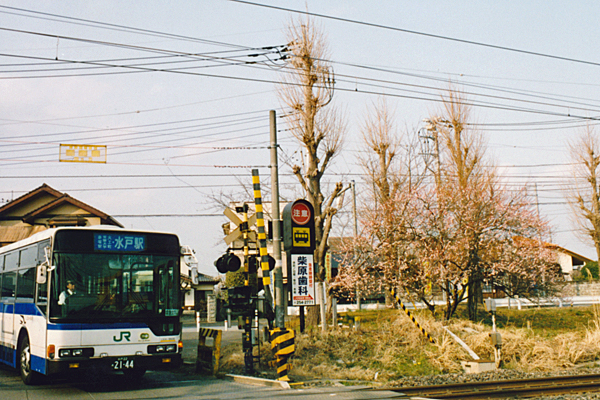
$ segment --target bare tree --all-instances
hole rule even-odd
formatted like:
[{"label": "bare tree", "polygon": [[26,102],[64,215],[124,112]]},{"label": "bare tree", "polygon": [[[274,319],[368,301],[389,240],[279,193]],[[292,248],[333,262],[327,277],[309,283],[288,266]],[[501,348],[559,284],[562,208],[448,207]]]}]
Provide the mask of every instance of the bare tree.
[{"label": "bare tree", "polygon": [[337,211],[333,205],[335,200],[344,189],[340,181],[329,195],[325,195],[322,180],[333,158],[340,150],[345,127],[339,114],[331,103],[333,98],[335,81],[332,67],[327,60],[328,54],[326,39],[321,29],[308,16],[305,20],[301,17],[289,24],[287,35],[289,43],[288,48],[289,62],[278,88],[279,98],[289,111],[287,118],[292,133],[302,146],[305,157],[302,165],[294,165],[293,170],[315,211],[315,238],[316,242],[315,261],[319,268],[317,281],[323,281],[325,277],[324,265],[325,257],[328,248],[327,240],[332,227],[332,220]]},{"label": "bare tree", "polygon": [[361,160],[365,172],[369,198],[361,214],[366,237],[372,251],[370,263],[371,270],[376,273],[379,291],[385,293],[386,305],[391,306],[393,302],[390,291],[399,287],[414,289],[414,266],[411,262],[414,258],[411,253],[412,237],[409,227],[415,208],[412,202],[412,192],[416,189],[420,179],[414,179],[412,164],[415,158],[409,157],[409,151],[401,151],[401,138],[396,131],[393,116],[384,100],[380,100],[368,113],[362,128],[363,139],[366,154]]},{"label": "bare tree", "polygon": [[574,219],[578,227],[578,231],[585,237],[592,242],[596,250],[598,259],[600,259],[600,194],[599,190],[600,156],[600,140],[590,125],[585,130],[575,142],[569,144],[570,156],[574,164],[573,173],[575,178],[574,184],[570,185],[568,192],[568,199],[572,207]]}]

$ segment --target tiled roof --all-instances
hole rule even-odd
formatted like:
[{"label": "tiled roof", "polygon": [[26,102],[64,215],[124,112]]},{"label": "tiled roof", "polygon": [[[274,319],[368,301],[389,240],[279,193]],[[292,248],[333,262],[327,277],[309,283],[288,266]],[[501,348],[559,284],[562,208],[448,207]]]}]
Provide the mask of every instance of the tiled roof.
[{"label": "tiled roof", "polygon": [[215,284],[220,282],[220,279],[215,277],[210,276],[200,273],[198,273],[198,282],[201,283],[213,283]]}]

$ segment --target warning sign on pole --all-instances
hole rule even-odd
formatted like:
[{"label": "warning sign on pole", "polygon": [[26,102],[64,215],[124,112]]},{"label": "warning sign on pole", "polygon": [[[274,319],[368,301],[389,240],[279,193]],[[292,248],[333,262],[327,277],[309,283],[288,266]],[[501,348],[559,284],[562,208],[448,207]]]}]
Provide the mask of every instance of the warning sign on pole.
[{"label": "warning sign on pole", "polygon": [[292,290],[292,306],[304,306],[315,305],[315,281],[313,255],[311,254],[291,254]]},{"label": "warning sign on pole", "polygon": [[315,247],[315,228],[313,207],[307,200],[299,199],[285,206],[283,213],[283,235],[284,249],[291,254],[313,254]]}]

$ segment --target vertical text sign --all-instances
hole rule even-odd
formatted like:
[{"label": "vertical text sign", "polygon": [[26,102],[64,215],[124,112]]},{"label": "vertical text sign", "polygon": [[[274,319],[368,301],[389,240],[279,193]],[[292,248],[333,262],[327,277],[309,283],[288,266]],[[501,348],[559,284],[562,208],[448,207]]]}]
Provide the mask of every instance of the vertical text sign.
[{"label": "vertical text sign", "polygon": [[302,306],[315,305],[315,281],[313,255],[311,254],[292,254],[291,257],[292,283],[292,306]]}]

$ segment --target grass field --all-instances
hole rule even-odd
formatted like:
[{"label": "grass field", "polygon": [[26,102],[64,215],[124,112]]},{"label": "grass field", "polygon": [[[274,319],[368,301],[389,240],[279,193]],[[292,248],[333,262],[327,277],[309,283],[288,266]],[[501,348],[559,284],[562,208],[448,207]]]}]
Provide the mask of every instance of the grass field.
[{"label": "grass field", "polygon": [[[492,316],[483,310],[479,315],[478,321],[474,323],[462,318],[466,310],[460,309],[456,317],[449,321],[435,320],[428,311],[419,310],[414,313],[416,320],[436,341],[431,344],[402,310],[385,310],[352,312],[340,315],[340,320],[344,326],[356,326],[356,321],[360,319],[360,329],[345,327],[322,332],[318,327],[296,336],[296,350],[292,362],[293,368],[289,375],[295,380],[330,379],[385,382],[411,375],[431,375],[462,371],[461,361],[471,360],[469,354],[453,340],[445,330],[444,325],[458,336],[483,359],[494,359],[494,348],[489,337],[492,327]],[[600,308],[596,307],[563,308],[499,309],[496,316],[497,327],[502,337],[501,359],[503,368],[524,371],[555,371],[567,368],[591,366],[600,358]],[[225,350],[222,365],[224,371],[240,373],[244,363],[239,344]],[[263,360],[258,368],[264,376],[274,377],[276,372],[266,364],[273,358],[267,343],[262,350]]]}]

